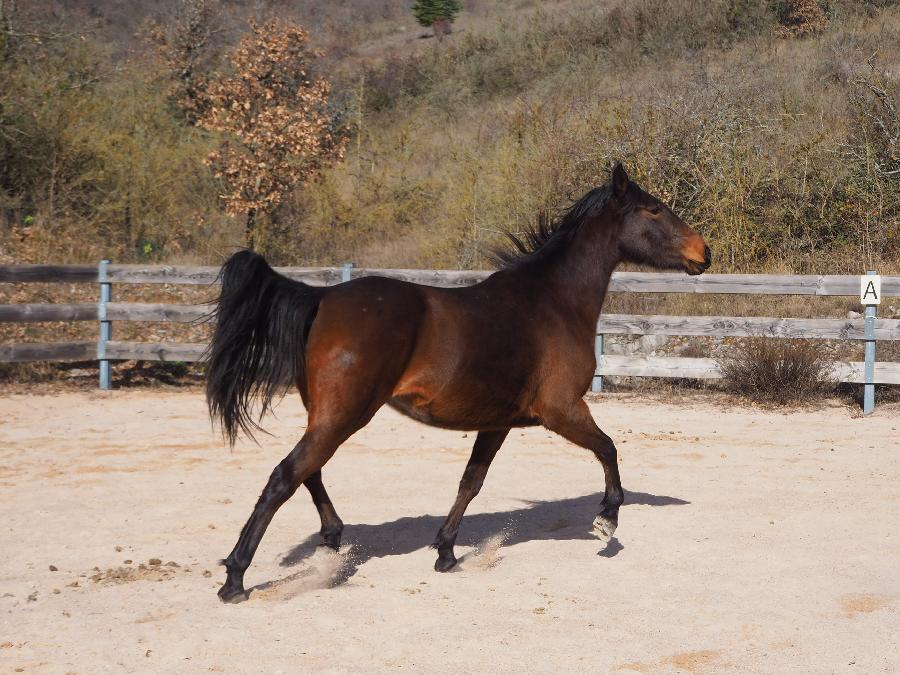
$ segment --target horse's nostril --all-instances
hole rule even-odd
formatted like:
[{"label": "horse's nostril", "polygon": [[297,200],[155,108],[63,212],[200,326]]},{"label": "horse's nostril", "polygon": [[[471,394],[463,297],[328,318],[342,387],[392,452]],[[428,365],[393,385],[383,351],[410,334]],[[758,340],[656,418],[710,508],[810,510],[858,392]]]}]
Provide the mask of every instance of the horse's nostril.
[{"label": "horse's nostril", "polygon": [[707,245],[704,250],[704,262],[708,267],[711,263],[711,249]]}]

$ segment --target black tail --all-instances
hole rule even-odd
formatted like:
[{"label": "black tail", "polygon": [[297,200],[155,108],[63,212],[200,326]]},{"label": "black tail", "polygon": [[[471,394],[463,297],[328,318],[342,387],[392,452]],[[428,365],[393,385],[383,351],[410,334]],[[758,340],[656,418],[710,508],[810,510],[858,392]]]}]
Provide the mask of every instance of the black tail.
[{"label": "black tail", "polygon": [[274,397],[296,382],[302,375],[306,337],[317,310],[320,295],[316,288],[289,279],[275,272],[261,255],[245,250],[233,255],[223,266],[221,271],[222,289],[213,315],[217,323],[212,340],[207,352],[208,360],[206,394],[211,418],[220,421],[225,435],[232,445],[241,429],[253,439],[253,430],[261,429],[252,412],[255,400],[260,402],[259,419],[267,412]]}]

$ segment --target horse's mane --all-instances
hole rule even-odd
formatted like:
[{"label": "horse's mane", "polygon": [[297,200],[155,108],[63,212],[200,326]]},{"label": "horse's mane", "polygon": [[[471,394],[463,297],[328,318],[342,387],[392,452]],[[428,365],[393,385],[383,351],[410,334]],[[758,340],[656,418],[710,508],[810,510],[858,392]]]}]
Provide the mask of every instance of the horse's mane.
[{"label": "horse's mane", "polygon": [[612,186],[608,184],[591,190],[552,219],[544,212],[539,213],[536,224],[528,225],[522,232],[516,233],[507,232],[507,236],[513,248],[498,248],[493,251],[493,258],[496,265],[503,270],[523,263],[545,258],[566,245],[581,225],[587,218],[600,212],[606,205],[612,193]]}]

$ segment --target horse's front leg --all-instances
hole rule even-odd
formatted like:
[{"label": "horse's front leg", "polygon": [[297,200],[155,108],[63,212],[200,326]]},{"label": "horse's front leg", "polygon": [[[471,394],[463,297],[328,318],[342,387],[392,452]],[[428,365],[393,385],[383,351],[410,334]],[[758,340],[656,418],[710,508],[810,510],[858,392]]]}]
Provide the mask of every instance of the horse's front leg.
[{"label": "horse's front leg", "polygon": [[606,486],[599,512],[594,521],[594,534],[603,541],[610,541],[617,527],[619,509],[625,499],[620,480],[617,462],[617,451],[612,439],[599,428],[590,413],[587,403],[580,399],[566,409],[554,408],[541,413],[541,421],[544,426],[579,446],[591,450],[603,466]]}]

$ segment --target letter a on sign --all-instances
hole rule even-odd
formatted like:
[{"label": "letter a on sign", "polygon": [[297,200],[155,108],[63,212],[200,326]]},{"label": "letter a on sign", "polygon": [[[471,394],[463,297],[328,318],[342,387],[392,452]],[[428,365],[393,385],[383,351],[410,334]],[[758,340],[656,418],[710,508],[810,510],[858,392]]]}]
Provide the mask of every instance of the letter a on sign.
[{"label": "letter a on sign", "polygon": [[881,303],[881,279],[879,275],[860,276],[860,302],[864,305],[877,305]]}]

